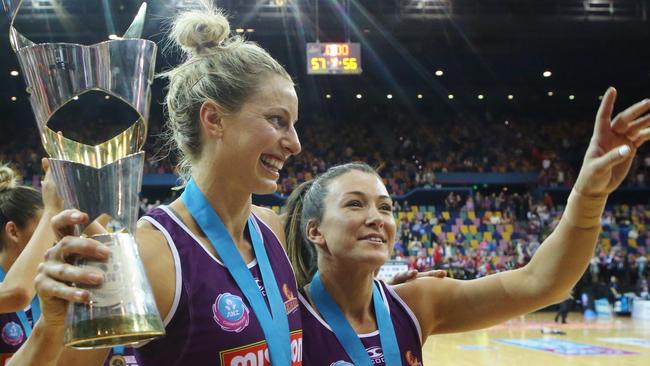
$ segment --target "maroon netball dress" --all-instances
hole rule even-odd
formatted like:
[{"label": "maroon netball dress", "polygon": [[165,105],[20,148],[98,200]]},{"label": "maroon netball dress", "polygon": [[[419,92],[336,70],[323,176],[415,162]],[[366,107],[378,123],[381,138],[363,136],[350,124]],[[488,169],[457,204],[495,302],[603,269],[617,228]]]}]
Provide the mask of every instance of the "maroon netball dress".
[{"label": "maroon netball dress", "polygon": [[[176,275],[175,296],[171,310],[164,320],[166,335],[135,349],[136,357],[140,366],[161,365],[185,365],[202,366],[229,365],[253,366],[271,365],[265,337],[257,318],[246,298],[224,265],[209,253],[182,221],[165,205],[153,210],[142,218],[156,227],[165,236],[174,258]],[[261,219],[255,217],[252,221],[260,234],[276,281],[279,287],[289,323],[291,350],[291,365],[302,365],[302,329],[296,280],[288,258],[275,234]],[[256,259],[247,265],[264,299],[269,303]]]},{"label": "maroon netball dress", "polygon": [[[303,360],[305,365],[314,366],[347,366],[354,365],[329,326],[303,295],[299,294],[302,317],[302,323],[305,334],[303,346]],[[419,323],[410,309],[392,289],[381,281],[376,281],[379,283],[384,304],[388,307],[397,338],[402,364],[406,366],[422,366],[421,333]],[[373,365],[385,365],[384,355],[381,346],[379,331],[366,334],[360,334],[359,337],[369,356]]]}]

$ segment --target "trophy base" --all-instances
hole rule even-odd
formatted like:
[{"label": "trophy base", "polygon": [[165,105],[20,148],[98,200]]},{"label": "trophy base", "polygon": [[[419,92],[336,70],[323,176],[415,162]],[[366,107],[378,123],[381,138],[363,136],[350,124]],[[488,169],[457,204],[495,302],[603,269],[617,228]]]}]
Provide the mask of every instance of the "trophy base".
[{"label": "trophy base", "polygon": [[108,348],[119,345],[127,345],[134,344],[162,336],[166,333],[161,328],[159,315],[142,315],[116,316],[84,320],[77,322],[66,329],[64,338],[65,340],[65,346],[78,349],[87,349]]}]

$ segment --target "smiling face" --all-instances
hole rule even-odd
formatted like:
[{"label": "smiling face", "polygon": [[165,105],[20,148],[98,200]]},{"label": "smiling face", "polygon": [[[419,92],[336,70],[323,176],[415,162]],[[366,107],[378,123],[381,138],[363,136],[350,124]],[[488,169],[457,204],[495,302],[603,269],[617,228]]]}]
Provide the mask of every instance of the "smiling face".
[{"label": "smiling face", "polygon": [[264,79],[256,93],[250,97],[237,113],[222,116],[222,122],[224,127],[222,139],[224,148],[219,152],[219,158],[226,170],[229,178],[240,187],[254,193],[267,194],[272,193],[276,190],[279,173],[287,159],[292,155],[298,154],[301,149],[300,143],[294,126],[298,117],[298,99],[292,82],[284,77],[274,75]]},{"label": "smiling face", "polygon": [[377,269],[389,259],[391,248],[394,242],[396,227],[392,214],[392,201],[382,181],[375,174],[354,170],[333,179],[327,186],[327,195],[325,199],[325,208],[321,222],[317,226],[317,230],[310,230],[310,236],[317,231],[318,235],[309,239],[331,256],[335,262],[353,266],[366,265]]}]

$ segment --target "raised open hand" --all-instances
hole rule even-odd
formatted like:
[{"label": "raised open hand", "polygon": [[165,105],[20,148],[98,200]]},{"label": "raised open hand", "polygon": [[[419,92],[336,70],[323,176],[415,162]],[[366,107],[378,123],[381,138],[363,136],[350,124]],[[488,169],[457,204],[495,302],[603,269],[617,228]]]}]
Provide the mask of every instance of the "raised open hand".
[{"label": "raised open hand", "polygon": [[650,115],[644,115],[650,108],[650,99],[645,99],[628,108],[612,119],[612,115],[617,92],[611,86],[604,95],[596,117],[594,131],[589,146],[585,155],[582,167],[574,188],[583,195],[592,197],[608,195],[618,187],[627,175],[638,147],[650,139]]}]

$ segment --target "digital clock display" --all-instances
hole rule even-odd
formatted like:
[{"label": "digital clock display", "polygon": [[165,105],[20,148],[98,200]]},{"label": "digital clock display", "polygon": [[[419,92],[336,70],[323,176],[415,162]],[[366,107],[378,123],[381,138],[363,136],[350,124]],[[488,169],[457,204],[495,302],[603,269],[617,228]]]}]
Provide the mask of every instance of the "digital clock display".
[{"label": "digital clock display", "polygon": [[307,74],[361,74],[362,70],[361,65],[360,43],[307,43]]}]

